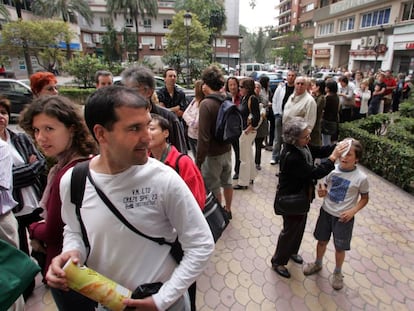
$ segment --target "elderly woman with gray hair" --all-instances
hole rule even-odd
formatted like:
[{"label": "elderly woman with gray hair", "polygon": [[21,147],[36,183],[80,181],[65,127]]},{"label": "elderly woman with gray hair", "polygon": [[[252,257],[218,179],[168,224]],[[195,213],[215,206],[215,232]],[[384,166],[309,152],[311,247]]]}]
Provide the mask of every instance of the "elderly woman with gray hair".
[{"label": "elderly woman with gray hair", "polygon": [[[290,274],[286,266],[290,258],[297,263],[302,264],[303,260],[298,252],[306,225],[307,215],[310,205],[315,196],[314,193],[316,181],[325,176],[334,169],[335,162],[346,149],[346,145],[317,146],[309,145],[311,132],[312,127],[301,117],[293,117],[283,125],[283,132],[284,144],[281,152],[279,180],[275,201],[275,210],[277,214],[282,215],[283,219],[283,228],[279,236],[275,253],[271,260],[272,268],[280,275],[286,278],[290,278]],[[305,206],[302,208],[295,208],[295,211],[290,211],[279,213],[276,207],[279,197],[289,195],[300,194],[301,192],[305,198]],[[314,165],[313,158],[329,158],[318,165]]]}]

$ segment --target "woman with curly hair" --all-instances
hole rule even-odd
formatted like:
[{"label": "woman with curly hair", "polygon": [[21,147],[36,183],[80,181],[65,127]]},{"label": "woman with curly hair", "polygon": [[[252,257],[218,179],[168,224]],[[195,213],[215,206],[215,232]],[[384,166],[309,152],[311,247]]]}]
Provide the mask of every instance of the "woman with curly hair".
[{"label": "woman with curly hair", "polygon": [[56,76],[52,73],[48,72],[37,72],[30,76],[30,86],[33,93],[35,97],[39,97],[45,95],[57,95],[58,93],[57,84],[57,80]]},{"label": "woman with curly hair", "polygon": [[[65,172],[77,163],[88,159],[97,152],[97,147],[86,126],[77,106],[64,96],[54,96],[41,96],[34,100],[22,113],[20,120],[20,126],[34,139],[41,150],[46,156],[54,159],[56,163],[49,171],[47,184],[40,203],[47,213],[44,221],[33,223],[29,228],[30,238],[38,242],[37,244],[45,248],[46,260],[43,270],[44,276],[53,258],[61,253],[63,245],[63,230],[64,224],[61,218],[61,200],[59,190],[60,181]],[[67,300],[72,307],[66,310],[94,310],[95,303],[72,291],[66,292],[52,289],[53,296],[60,310],[65,310],[59,306],[59,301]]]}]

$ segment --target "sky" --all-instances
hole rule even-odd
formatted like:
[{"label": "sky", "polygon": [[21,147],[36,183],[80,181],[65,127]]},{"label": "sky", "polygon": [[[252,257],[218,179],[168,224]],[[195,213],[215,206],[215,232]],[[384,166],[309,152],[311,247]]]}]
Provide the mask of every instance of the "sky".
[{"label": "sky", "polygon": [[274,17],[276,16],[276,11],[274,8],[278,2],[271,0],[256,0],[256,6],[253,10],[249,5],[250,0],[240,0],[239,9],[239,16],[240,24],[245,26],[250,32],[256,32],[259,27],[264,27],[270,25],[274,25],[275,23]]}]

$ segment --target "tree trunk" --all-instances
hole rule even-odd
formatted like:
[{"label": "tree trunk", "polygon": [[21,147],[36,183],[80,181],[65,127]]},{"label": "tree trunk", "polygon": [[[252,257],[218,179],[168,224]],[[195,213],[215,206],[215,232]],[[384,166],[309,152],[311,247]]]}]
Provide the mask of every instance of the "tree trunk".
[{"label": "tree trunk", "polygon": [[139,28],[138,21],[138,17],[136,16],[134,16],[134,20],[136,28],[136,61],[139,61],[139,31],[138,26]]}]

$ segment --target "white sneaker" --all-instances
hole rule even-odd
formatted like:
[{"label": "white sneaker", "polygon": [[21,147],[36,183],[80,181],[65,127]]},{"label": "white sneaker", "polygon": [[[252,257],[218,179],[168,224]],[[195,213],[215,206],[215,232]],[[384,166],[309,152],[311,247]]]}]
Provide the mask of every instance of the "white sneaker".
[{"label": "white sneaker", "polygon": [[271,165],[275,165],[276,164],[276,160],[272,159],[270,162]]},{"label": "white sneaker", "polygon": [[338,290],[342,289],[343,287],[343,277],[342,273],[338,272],[340,273],[333,273],[332,278],[332,285],[333,289]]}]

